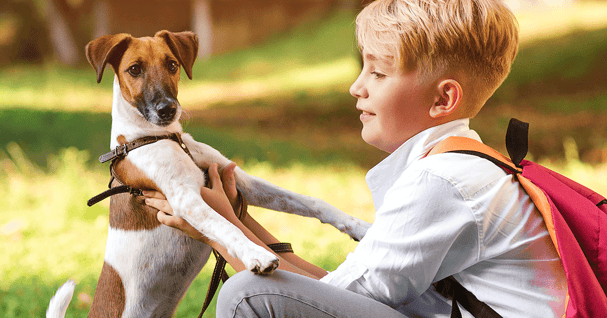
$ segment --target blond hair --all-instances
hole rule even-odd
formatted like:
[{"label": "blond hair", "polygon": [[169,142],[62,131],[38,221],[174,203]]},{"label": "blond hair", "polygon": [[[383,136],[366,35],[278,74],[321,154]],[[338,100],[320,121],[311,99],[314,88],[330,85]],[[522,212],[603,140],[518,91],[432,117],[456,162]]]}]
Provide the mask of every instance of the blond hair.
[{"label": "blond hair", "polygon": [[365,7],[356,19],[356,30],[359,48],[367,52],[391,58],[405,70],[417,70],[422,80],[434,79],[449,70],[464,72],[474,87],[473,98],[468,100],[471,105],[466,111],[465,117],[473,117],[504,80],[507,76],[518,49],[518,24],[512,12],[499,0],[378,0]]}]

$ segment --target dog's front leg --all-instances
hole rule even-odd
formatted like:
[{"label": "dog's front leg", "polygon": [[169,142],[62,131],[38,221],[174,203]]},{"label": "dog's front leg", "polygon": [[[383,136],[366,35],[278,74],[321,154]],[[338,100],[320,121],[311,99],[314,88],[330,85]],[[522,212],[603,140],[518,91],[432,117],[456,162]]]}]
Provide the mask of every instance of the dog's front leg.
[{"label": "dog's front leg", "polygon": [[250,241],[241,230],[221,216],[205,203],[200,194],[200,190],[204,183],[205,175],[176,144],[170,141],[160,141],[152,145],[136,149],[130,153],[128,159],[132,162],[150,178],[159,190],[163,192],[172,208],[175,216],[183,218],[206,237],[224,246],[229,254],[241,260],[247,269],[259,273],[271,273],[278,265],[278,258],[272,253]]},{"label": "dog's front leg", "polygon": [[[349,215],[320,199],[295,193],[277,186],[260,178],[249,175],[238,167],[235,171],[237,186],[247,200],[251,205],[318,219],[323,223],[328,223],[358,241],[363,237],[370,226],[369,223]],[[204,169],[208,168],[211,163],[218,163],[221,169],[231,162],[215,149],[205,144],[195,141],[189,134],[184,134],[183,139],[189,148],[198,166]]]},{"label": "dog's front leg", "polygon": [[[162,190],[165,194],[174,212],[174,215],[184,219],[210,240],[214,241],[225,247],[229,254],[241,260],[247,269],[259,273],[271,273],[278,265],[278,257],[252,242],[235,226],[209,207],[202,199],[199,194],[200,187],[194,187],[194,189],[186,189],[169,185],[166,190]],[[170,189],[177,189],[176,191],[168,190]]]}]

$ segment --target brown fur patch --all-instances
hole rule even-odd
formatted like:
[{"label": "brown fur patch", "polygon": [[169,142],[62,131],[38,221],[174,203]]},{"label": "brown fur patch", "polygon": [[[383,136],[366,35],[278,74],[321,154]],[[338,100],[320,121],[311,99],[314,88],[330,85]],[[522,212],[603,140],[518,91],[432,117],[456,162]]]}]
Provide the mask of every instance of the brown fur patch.
[{"label": "brown fur patch", "polygon": [[123,145],[127,143],[127,142],[126,138],[122,135],[119,135],[117,138],[117,142],[121,145]]},{"label": "brown fur patch", "polygon": [[143,171],[142,171],[129,161],[127,156],[127,158],[120,160],[116,161],[114,165],[114,171],[117,177],[125,184],[137,189],[158,190],[157,186],[152,180],[147,177]]},{"label": "brown fur patch", "polygon": [[[156,216],[155,209],[147,206],[144,202],[144,198],[140,196],[134,196],[127,193],[112,196],[110,203],[110,225],[112,228],[126,230],[151,230],[161,225]],[[126,158],[116,162],[114,166],[114,171],[119,180],[132,187],[137,189],[158,190],[156,184],[151,180],[139,169]],[[117,181],[113,186],[118,185]]]},{"label": "brown fur patch", "polygon": [[88,316],[89,318],[106,317],[120,317],[123,313],[125,306],[125,302],[126,298],[125,291],[121,278],[115,269],[110,265],[104,262],[99,280],[98,281],[92,306]]},{"label": "brown fur patch", "polygon": [[[131,195],[128,193],[123,193],[121,194],[113,195],[110,200],[110,208],[109,223],[110,227],[117,229],[134,231],[145,230],[151,230],[161,225],[156,216],[157,210],[144,204],[144,197]],[[114,186],[119,185],[115,180]]]}]

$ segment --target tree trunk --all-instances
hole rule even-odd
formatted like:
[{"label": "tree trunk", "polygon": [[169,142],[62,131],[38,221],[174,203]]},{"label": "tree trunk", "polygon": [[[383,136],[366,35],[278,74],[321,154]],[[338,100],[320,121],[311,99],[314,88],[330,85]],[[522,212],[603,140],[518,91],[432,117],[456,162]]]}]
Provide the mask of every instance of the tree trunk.
[{"label": "tree trunk", "polygon": [[84,26],[82,22],[89,18],[91,10],[94,0],[83,0],[81,4],[77,7],[73,7],[65,0],[48,0],[46,19],[49,26],[50,36],[56,59],[62,64],[74,66],[85,61],[84,54],[84,47],[90,39],[89,32]]}]

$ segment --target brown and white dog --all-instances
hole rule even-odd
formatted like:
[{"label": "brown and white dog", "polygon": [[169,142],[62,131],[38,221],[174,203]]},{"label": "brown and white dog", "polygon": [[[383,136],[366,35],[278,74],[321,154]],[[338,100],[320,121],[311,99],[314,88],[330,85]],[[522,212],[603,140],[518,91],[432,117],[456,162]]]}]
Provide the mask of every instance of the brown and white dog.
[{"label": "brown and white dog", "polygon": [[[214,162],[224,167],[231,162],[210,146],[197,142],[189,135],[183,133],[179,120],[182,110],[177,98],[181,66],[192,79],[192,67],[198,51],[198,40],[195,34],[188,32],[175,33],[160,31],[154,37],[134,38],[127,34],[107,35],[90,42],[86,48],[86,55],[97,74],[97,82],[101,81],[105,66],[109,64],[114,71],[111,142],[111,149],[144,136],[158,136],[177,132],[192,154],[193,160],[173,140],[162,140],[133,150],[114,167],[120,180],[134,188],[159,190],[166,196],[176,215],[185,219],[208,238],[225,246],[230,254],[240,259],[249,270],[260,273],[271,273],[279,263],[275,255],[248,240],[240,230],[213,211],[200,197],[200,189],[205,183],[205,170]],[[105,257],[89,317],[170,317],[192,281],[207,261],[211,248],[170,227],[161,225],[143,202],[143,198],[126,194],[112,195],[110,206],[110,222]],[[357,240],[361,239],[370,225],[346,214],[321,200],[290,192],[236,168],[237,186],[248,202],[253,205],[319,219],[322,223],[328,223]],[[61,287],[50,303],[46,317],[63,317],[76,285],[71,281]]]}]

